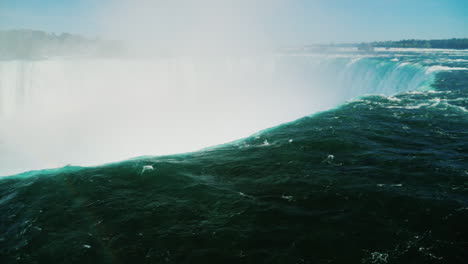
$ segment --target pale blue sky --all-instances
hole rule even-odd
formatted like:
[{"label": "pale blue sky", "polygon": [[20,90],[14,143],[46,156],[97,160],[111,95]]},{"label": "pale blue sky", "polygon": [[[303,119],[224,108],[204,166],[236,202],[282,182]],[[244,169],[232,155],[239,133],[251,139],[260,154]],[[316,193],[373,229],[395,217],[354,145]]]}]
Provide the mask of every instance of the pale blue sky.
[{"label": "pale blue sky", "polygon": [[[413,38],[430,39],[460,37],[468,37],[468,0],[277,0],[281,3],[281,8],[275,9],[261,19],[262,29],[282,44],[303,44],[321,42],[353,42],[377,40],[395,40]],[[106,35],[101,25],[107,11],[111,9],[117,0],[0,0],[0,28],[6,29],[17,28],[29,28],[59,33],[62,32],[79,33],[91,36]],[[180,0],[180,6],[182,10],[187,2],[208,9],[207,2],[203,0],[198,1]],[[252,2],[256,2],[256,10],[269,8],[269,1],[260,0]],[[183,27],[185,18],[181,17],[178,27]],[[177,8],[171,10],[171,16],[177,16]],[[126,5],[137,3],[139,1],[127,0]],[[249,9],[249,5],[245,5],[241,8]],[[161,2],[165,0],[154,0]]]}]

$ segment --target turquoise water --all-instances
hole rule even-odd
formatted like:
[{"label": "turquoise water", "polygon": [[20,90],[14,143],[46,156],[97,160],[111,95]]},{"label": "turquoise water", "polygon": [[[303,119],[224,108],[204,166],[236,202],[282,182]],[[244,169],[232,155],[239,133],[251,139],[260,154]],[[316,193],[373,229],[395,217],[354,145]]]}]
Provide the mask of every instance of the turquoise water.
[{"label": "turquoise water", "polygon": [[302,69],[292,72],[306,80],[308,67],[324,70],[322,76],[329,87],[341,85],[334,96],[353,99],[325,111],[259,132],[247,138],[185,154],[164,156],[147,156],[95,167],[68,166],[58,169],[29,172],[2,178],[0,182],[0,263],[466,263],[468,256],[468,73],[468,55],[464,52],[428,52],[420,51],[381,51],[374,55],[356,60],[339,59],[316,62],[313,58],[303,58],[302,62],[283,63],[282,67]]}]

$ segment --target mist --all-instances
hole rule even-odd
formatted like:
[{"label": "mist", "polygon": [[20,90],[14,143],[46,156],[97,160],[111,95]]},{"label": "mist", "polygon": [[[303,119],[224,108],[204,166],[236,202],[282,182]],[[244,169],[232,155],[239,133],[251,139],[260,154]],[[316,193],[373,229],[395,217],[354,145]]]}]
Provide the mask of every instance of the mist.
[{"label": "mist", "polygon": [[0,151],[5,158],[0,163],[1,175],[36,169],[50,168],[68,165],[96,165],[146,155],[162,155],[192,151],[246,137],[258,131],[332,107],[359,93],[338,92],[334,83],[335,73],[333,67],[318,71],[328,61],[324,58],[285,56],[276,52],[277,38],[268,25],[286,2],[279,1],[200,1],[110,1],[95,13],[96,26],[105,38],[122,40],[127,48],[112,58],[92,57],[57,57],[41,60],[4,61],[0,63],[0,81],[2,106],[0,121],[2,125]]},{"label": "mist", "polygon": [[276,0],[270,1],[216,1],[212,0],[194,1],[189,0],[173,1],[155,1],[145,0],[134,2],[115,0],[97,11],[99,32],[108,37],[125,40],[133,52],[140,54],[175,55],[220,54],[226,54],[242,52],[253,52],[269,50],[277,45],[274,41],[275,36],[271,30],[271,25],[275,18],[275,14],[284,6],[284,2]]}]

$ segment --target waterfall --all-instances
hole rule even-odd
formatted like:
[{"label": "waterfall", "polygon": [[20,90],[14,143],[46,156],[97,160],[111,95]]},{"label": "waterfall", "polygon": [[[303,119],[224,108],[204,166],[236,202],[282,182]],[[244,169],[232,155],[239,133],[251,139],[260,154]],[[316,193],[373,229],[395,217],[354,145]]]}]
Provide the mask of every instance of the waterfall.
[{"label": "waterfall", "polygon": [[272,55],[252,57],[178,58],[164,58],[147,60],[129,59],[93,59],[89,58],[57,59],[30,61],[0,61],[0,155],[7,158],[0,162],[0,175],[25,170],[62,166],[67,164],[90,165],[119,160],[142,155],[157,155],[191,151],[245,137],[262,129],[290,121],[315,112],[332,108],[345,101],[364,94],[390,94],[427,87],[433,79],[433,73],[426,72],[423,66],[393,61],[387,58],[377,58],[357,56],[310,56]]}]

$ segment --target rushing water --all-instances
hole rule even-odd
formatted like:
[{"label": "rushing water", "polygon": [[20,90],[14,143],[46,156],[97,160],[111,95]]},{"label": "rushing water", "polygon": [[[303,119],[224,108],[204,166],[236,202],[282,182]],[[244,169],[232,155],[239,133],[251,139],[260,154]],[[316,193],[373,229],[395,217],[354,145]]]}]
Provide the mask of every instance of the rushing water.
[{"label": "rushing water", "polygon": [[337,54],[333,55],[265,55],[242,57],[234,57],[134,59],[94,59],[90,58],[56,59],[33,61],[0,61],[0,153],[8,158],[0,161],[0,175],[6,175],[34,169],[53,168],[68,165],[95,165],[145,155],[157,155],[181,153],[231,141],[248,136],[260,130],[299,118],[321,110],[329,109],[355,97],[367,94],[383,94],[390,95],[402,91],[427,89],[433,80],[434,72],[428,72],[427,67],[411,63],[393,61],[389,58],[367,57],[357,54]]},{"label": "rushing water", "polygon": [[[155,86],[185,89],[196,81],[204,88],[180,100],[174,109],[190,104],[190,119],[220,109],[216,114],[181,125],[179,132],[171,122],[165,140],[183,142],[181,146],[199,138],[204,145],[238,138],[254,129],[258,130],[321,110],[330,109],[256,133],[247,138],[189,153],[154,157],[147,156],[95,167],[66,166],[62,168],[29,172],[2,178],[0,182],[0,263],[392,263],[466,263],[468,256],[468,53],[463,51],[381,50],[372,55],[344,54],[323,56],[309,55],[279,55],[264,59],[226,60],[207,63],[201,69],[195,61],[156,61],[115,63],[108,61],[68,61],[2,62],[0,71],[3,124],[9,124],[8,136],[18,141],[4,144],[3,151],[15,151],[20,141],[43,131],[20,132],[12,120],[24,120],[22,127],[28,129],[30,120],[71,120],[68,114],[51,117],[64,104],[71,113],[80,113],[70,122],[71,130],[90,127],[105,128],[100,122],[108,113],[97,113],[97,118],[85,118],[98,108],[89,98],[95,93],[98,105],[125,104],[127,99],[142,102],[136,109],[123,109],[115,119],[131,120],[140,110],[142,119],[132,124],[136,126],[152,115],[160,122],[157,116],[158,104],[180,95],[179,90],[170,89],[163,99],[149,87]],[[158,130],[148,126],[149,133],[125,135],[139,137],[132,142],[140,147],[119,149],[120,141],[101,142],[93,137],[78,144],[72,140],[60,142],[57,152],[71,163],[90,162],[106,154],[102,149],[109,148],[113,150],[109,158],[148,154],[158,148]],[[57,156],[41,150],[53,140],[36,144],[29,142],[31,152],[58,162]],[[224,85],[241,88],[228,95],[221,93],[213,98],[214,87],[229,79],[235,81]],[[227,124],[228,132],[243,124],[247,125],[224,138],[211,130]],[[27,146],[15,156],[1,155],[10,158],[16,170],[28,152]],[[204,109],[192,101],[199,93],[199,102],[218,99],[220,103]],[[38,121],[34,128],[55,127]],[[58,129],[55,140],[62,141],[63,130]],[[129,86],[133,81],[134,90],[112,88]],[[80,152],[76,147],[81,144],[90,150]],[[75,101],[86,102],[85,112]],[[220,75],[215,80],[208,74],[213,71]],[[122,126],[111,130],[118,135]],[[156,73],[148,71],[149,67],[157,68]],[[73,148],[74,157],[65,148]],[[180,150],[168,147],[167,152]],[[89,79],[95,83],[82,84]],[[84,78],[93,74],[97,78]]]}]

